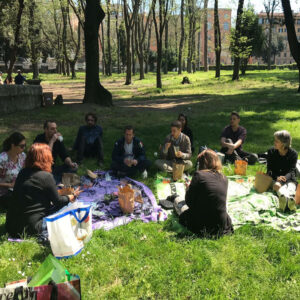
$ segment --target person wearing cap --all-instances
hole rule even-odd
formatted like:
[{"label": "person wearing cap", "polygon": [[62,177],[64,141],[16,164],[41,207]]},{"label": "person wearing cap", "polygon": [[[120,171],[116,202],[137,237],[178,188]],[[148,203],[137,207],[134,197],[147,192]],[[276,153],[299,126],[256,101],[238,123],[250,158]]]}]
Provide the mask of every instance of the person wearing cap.
[{"label": "person wearing cap", "polygon": [[23,76],[22,76],[21,72],[22,74],[21,70],[18,70],[17,72],[18,74],[15,78],[15,84],[18,85],[23,85],[26,80],[27,79]]}]

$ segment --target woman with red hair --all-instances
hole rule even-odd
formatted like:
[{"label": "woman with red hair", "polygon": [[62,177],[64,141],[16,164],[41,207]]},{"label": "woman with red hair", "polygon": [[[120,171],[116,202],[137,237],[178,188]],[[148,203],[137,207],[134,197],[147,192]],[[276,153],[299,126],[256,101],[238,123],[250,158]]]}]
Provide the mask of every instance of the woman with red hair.
[{"label": "woman with red hair", "polygon": [[13,199],[7,213],[6,222],[6,227],[10,236],[16,237],[25,232],[33,235],[41,233],[42,231],[43,218],[71,202],[73,202],[80,193],[79,189],[76,190],[73,195],[65,196],[59,196],[57,190],[53,176],[51,173],[51,168],[53,161],[51,150],[47,144],[33,144],[28,153],[25,162],[25,167],[19,174],[16,180],[13,193]]},{"label": "woman with red hair", "polygon": [[190,185],[186,193],[185,199],[185,203],[174,203],[176,211],[180,214],[179,219],[180,223],[194,233],[204,236],[219,236],[225,234],[232,233],[233,229],[231,219],[226,210],[226,203],[228,184],[228,180],[222,173],[222,165],[216,153],[212,150],[206,149],[198,155],[199,170],[195,172]]}]

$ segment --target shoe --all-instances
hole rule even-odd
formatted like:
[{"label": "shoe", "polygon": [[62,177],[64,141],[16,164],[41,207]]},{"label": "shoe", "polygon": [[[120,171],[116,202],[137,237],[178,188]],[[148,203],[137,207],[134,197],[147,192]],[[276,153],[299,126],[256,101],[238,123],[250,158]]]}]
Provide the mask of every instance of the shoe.
[{"label": "shoe", "polygon": [[283,211],[284,212],[287,206],[287,200],[285,196],[284,195],[280,195],[279,198],[279,209]]},{"label": "shoe", "polygon": [[293,198],[289,198],[288,201],[288,207],[290,211],[296,211],[297,209],[295,201]]},{"label": "shoe", "polygon": [[149,176],[148,175],[147,170],[144,170],[142,174],[142,178],[145,179]]}]

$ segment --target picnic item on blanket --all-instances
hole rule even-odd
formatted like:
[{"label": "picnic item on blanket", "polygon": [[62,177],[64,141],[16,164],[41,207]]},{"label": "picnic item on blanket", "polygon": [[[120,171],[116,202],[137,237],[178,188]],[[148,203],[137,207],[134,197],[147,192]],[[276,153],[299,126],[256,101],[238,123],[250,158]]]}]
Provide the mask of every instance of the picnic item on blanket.
[{"label": "picnic item on blanket", "polygon": [[259,193],[263,193],[267,191],[271,185],[272,183],[272,177],[260,171],[256,173],[254,186],[257,192]]},{"label": "picnic item on blanket", "polygon": [[131,214],[134,210],[135,197],[134,196],[134,191],[131,186],[130,184],[127,184],[123,187],[119,187],[118,194],[118,198],[119,204],[123,213],[127,214]]},{"label": "picnic item on blanket", "polygon": [[59,188],[58,193],[61,197],[62,196],[72,195],[74,192],[74,188],[70,187],[64,187],[60,189]]},{"label": "picnic item on blanket", "polygon": [[88,177],[90,177],[91,179],[95,179],[99,176],[90,170],[88,169],[87,169],[87,173]]},{"label": "picnic item on blanket", "polygon": [[298,183],[295,196],[295,201],[296,205],[300,205],[300,186]]},{"label": "picnic item on blanket", "polygon": [[80,185],[80,178],[77,174],[73,173],[63,173],[62,178],[62,185],[63,183],[65,187],[76,186]]},{"label": "picnic item on blanket", "polygon": [[85,243],[89,241],[92,235],[92,215],[91,206],[77,201],[66,206],[56,213],[43,219],[46,221],[51,248],[54,255],[58,258],[65,258],[76,255],[83,249]]},{"label": "picnic item on blanket", "polygon": [[245,176],[246,174],[248,163],[246,161],[242,160],[236,160],[235,162],[235,166],[234,173],[237,175]]},{"label": "picnic item on blanket", "polygon": [[182,179],[183,174],[184,170],[184,164],[175,162],[172,163],[173,173],[173,180],[176,181]]},{"label": "picnic item on blanket", "polygon": [[174,194],[169,196],[165,199],[167,200],[160,200],[159,203],[161,206],[167,210],[169,209],[173,209],[174,207],[174,203],[175,199],[179,196],[176,194]]}]

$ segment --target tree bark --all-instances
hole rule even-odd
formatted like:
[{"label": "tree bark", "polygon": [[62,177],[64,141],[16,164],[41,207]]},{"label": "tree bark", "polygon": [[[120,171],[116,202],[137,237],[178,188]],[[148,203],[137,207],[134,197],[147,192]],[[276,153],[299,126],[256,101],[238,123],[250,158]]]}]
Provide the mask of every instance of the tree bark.
[{"label": "tree bark", "polygon": [[214,21],[215,47],[216,64],[215,77],[218,78],[220,77],[220,71],[221,67],[220,63],[221,53],[221,36],[219,20],[218,7],[218,0],[215,0],[214,11]]},{"label": "tree bark", "polygon": [[29,30],[28,28],[29,33],[30,45],[31,61],[32,65],[33,77],[34,80],[38,79],[39,75],[38,59],[39,59],[38,51],[36,45],[36,41],[38,38],[39,33],[39,29],[36,28],[35,19],[35,13],[36,5],[35,0],[32,0],[29,5]]},{"label": "tree bark", "polygon": [[[236,45],[237,45],[240,38],[241,32],[241,28],[242,16],[243,10],[244,0],[239,0],[239,2],[237,12],[236,28],[235,37],[234,37],[236,41],[235,44]],[[240,61],[240,57],[238,56],[234,58],[234,67],[232,80],[237,80],[239,79]]]},{"label": "tree bark", "polygon": [[111,42],[110,25],[110,4],[111,6],[110,0],[107,0],[107,61],[106,74],[107,76],[111,76],[112,74],[112,65],[111,48]]},{"label": "tree bark", "polygon": [[107,90],[100,84],[99,75],[99,49],[98,36],[100,23],[101,23],[105,16],[105,14],[100,5],[100,2],[92,0],[86,0],[85,13],[84,33],[85,39],[85,47],[86,67],[85,90],[84,103],[94,103],[98,104],[102,106],[113,106],[111,93]]},{"label": "tree bark", "polygon": [[282,5],[285,18],[285,24],[287,29],[287,33],[289,45],[291,53],[297,64],[297,65],[299,72],[299,79],[298,94],[300,91],[300,43],[298,42],[296,33],[294,20],[289,0],[282,0]]},{"label": "tree bark", "polygon": [[178,73],[179,75],[182,74],[182,57],[184,42],[185,37],[184,20],[184,8],[185,10],[184,4],[184,0],[181,0],[180,16],[181,26],[181,34],[179,47],[178,60]]},{"label": "tree bark", "polygon": [[208,20],[207,14],[208,0],[204,0],[204,42],[203,61],[204,70],[206,73],[209,69],[208,62],[208,23],[207,18]]},{"label": "tree bark", "polygon": [[165,61],[164,70],[164,74],[168,74],[168,20],[166,21],[165,32]]},{"label": "tree bark", "polygon": [[9,61],[10,60],[7,72],[7,77],[11,77],[12,75],[14,65],[16,61],[17,54],[20,42],[20,38],[21,22],[22,16],[24,9],[24,0],[18,0],[19,5],[18,10],[16,21],[16,26],[14,34],[14,43],[11,50],[10,57]]}]

